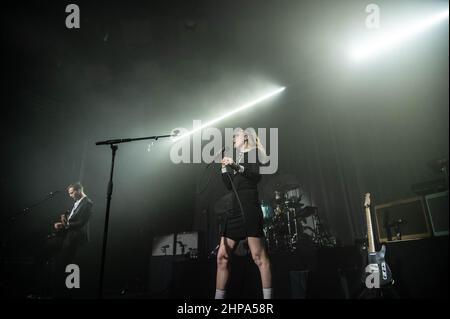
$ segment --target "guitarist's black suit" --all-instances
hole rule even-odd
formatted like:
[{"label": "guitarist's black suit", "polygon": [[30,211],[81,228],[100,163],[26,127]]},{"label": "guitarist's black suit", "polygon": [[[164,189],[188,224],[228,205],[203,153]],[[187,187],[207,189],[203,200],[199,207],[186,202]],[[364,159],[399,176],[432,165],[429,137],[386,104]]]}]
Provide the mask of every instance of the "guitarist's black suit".
[{"label": "guitarist's black suit", "polygon": [[[92,214],[93,202],[86,196],[80,202],[71,215],[70,211],[66,213],[67,225],[61,230],[53,230],[53,234],[48,236],[42,250],[38,251],[37,260],[36,274],[38,289],[43,290],[39,293],[51,293],[59,295],[63,292],[67,291],[64,278],[66,276],[65,269],[67,265],[73,263],[78,264],[75,260],[77,252],[81,245],[89,241],[89,220]],[[51,282],[47,282],[42,279],[49,275],[49,272],[53,278]],[[54,258],[55,263],[47,263]],[[50,289],[51,291],[44,292],[44,288],[46,290]],[[50,266],[54,264],[54,268]]]},{"label": "guitarist's black suit", "polygon": [[72,263],[77,251],[79,246],[84,243],[89,241],[89,219],[92,213],[93,202],[86,196],[81,201],[78,206],[71,215],[68,220],[67,226],[64,231],[64,238],[62,243],[61,252],[61,261],[63,265],[66,265]]}]

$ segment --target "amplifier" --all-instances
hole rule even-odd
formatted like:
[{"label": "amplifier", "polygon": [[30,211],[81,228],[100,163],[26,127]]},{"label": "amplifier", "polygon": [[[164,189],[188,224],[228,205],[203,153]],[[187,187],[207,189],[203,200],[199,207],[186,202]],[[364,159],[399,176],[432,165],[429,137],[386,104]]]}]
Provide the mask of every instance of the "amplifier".
[{"label": "amplifier", "polygon": [[195,231],[190,232],[183,232],[174,234],[170,234],[153,238],[152,252],[152,256],[165,256],[182,255],[186,257],[193,258],[198,258],[199,248],[199,232]]},{"label": "amplifier", "polygon": [[188,255],[192,258],[197,258],[199,249],[199,232],[183,232],[176,234],[176,238],[175,247],[176,247],[175,252],[176,255]]},{"label": "amplifier", "polygon": [[168,234],[170,235],[166,235],[153,238],[152,251],[152,256],[167,256],[174,255],[174,251],[175,235],[173,234]]},{"label": "amplifier", "polygon": [[431,230],[426,211],[426,208],[423,197],[420,196],[396,201],[375,206],[375,216],[379,242],[388,242],[426,238],[431,236]]},{"label": "amplifier", "polygon": [[433,232],[434,236],[444,236],[449,234],[449,191],[437,193],[425,196],[426,206],[427,204],[428,211]]}]

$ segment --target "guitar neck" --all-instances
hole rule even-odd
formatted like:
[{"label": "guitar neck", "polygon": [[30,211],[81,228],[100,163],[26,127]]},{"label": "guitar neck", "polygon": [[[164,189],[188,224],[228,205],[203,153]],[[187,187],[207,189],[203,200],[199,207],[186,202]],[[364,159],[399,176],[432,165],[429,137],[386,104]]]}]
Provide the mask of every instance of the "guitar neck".
[{"label": "guitar neck", "polygon": [[376,252],[375,251],[374,238],[373,234],[371,218],[370,207],[365,207],[366,218],[367,226],[368,245],[368,251],[372,253]]}]

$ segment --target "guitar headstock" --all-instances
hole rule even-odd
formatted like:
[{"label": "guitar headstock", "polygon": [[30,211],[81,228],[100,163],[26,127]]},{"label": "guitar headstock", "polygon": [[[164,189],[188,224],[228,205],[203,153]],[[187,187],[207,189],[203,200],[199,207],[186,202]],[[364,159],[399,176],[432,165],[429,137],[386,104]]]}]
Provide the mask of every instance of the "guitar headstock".
[{"label": "guitar headstock", "polygon": [[366,208],[370,207],[370,193],[366,193],[365,196],[364,207]]}]

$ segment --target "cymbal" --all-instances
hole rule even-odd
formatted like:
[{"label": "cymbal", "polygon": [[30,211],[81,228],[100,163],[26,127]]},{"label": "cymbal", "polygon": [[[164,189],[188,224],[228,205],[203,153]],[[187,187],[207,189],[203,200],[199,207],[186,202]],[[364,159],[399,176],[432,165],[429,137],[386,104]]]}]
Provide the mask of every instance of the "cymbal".
[{"label": "cymbal", "polygon": [[318,208],[310,206],[307,206],[301,209],[301,210],[297,212],[297,218],[306,218],[316,213]]},{"label": "cymbal", "polygon": [[275,196],[275,192],[284,192],[301,187],[300,183],[295,175],[288,174],[278,174],[274,175],[268,175],[264,183],[261,188],[262,197],[267,200],[273,200]]}]

